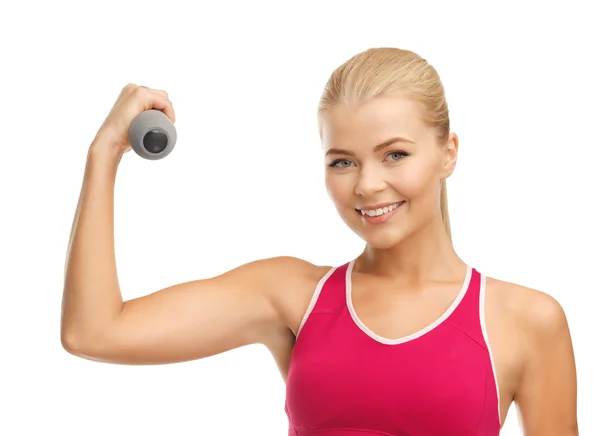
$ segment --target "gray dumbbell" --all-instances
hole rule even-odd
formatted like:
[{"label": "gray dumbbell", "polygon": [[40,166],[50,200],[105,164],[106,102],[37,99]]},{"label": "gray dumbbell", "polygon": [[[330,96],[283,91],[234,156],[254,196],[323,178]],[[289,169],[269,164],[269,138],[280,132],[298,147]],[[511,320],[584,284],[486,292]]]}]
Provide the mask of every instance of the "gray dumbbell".
[{"label": "gray dumbbell", "polygon": [[132,121],[128,134],[132,149],[140,156],[145,159],[154,160],[162,159],[171,153],[175,145],[177,138],[176,128],[169,118],[161,111],[152,109],[142,112]]}]

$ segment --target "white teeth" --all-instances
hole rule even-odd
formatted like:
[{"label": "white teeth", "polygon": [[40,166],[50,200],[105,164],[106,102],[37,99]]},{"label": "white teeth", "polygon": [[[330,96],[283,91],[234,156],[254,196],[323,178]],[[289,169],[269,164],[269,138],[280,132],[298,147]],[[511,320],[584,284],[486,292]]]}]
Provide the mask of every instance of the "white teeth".
[{"label": "white teeth", "polygon": [[366,215],[373,217],[374,216],[379,216],[384,214],[390,212],[398,207],[402,202],[401,202],[396,203],[396,204],[382,208],[381,208],[374,210],[361,210],[361,213],[363,216]]}]

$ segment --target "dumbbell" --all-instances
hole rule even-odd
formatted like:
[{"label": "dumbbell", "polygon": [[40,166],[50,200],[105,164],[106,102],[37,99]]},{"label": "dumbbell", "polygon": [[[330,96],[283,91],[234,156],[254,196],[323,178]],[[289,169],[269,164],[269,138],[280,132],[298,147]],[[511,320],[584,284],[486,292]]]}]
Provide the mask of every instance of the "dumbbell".
[{"label": "dumbbell", "polygon": [[129,138],[132,149],[140,156],[145,159],[154,160],[162,159],[171,153],[175,145],[177,138],[176,128],[169,118],[162,112],[158,110],[153,109],[142,112],[135,117],[130,126],[128,133]]}]

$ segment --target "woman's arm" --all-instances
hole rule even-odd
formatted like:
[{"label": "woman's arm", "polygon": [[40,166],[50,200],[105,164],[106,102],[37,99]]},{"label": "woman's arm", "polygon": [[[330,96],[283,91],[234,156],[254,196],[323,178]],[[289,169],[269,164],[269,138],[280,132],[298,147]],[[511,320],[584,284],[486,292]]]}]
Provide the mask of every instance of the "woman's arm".
[{"label": "woman's arm", "polygon": [[[311,264],[292,257],[271,258],[252,262],[215,277],[178,284],[130,301],[123,302],[117,274],[114,239],[114,188],[118,165],[124,152],[128,149],[127,130],[134,117],[145,109],[161,109],[174,121],[174,110],[165,92],[129,85],[122,90],[114,106],[89,149],[81,191],[73,223],[66,264],[61,323],[61,338],[64,349],[75,355],[94,360],[116,363],[141,364],[174,362],[201,358],[252,343],[265,343],[290,334],[277,302],[282,290],[293,291],[312,268]],[[210,256],[210,248],[206,246],[206,257]]]},{"label": "woman's arm", "polygon": [[573,347],[567,319],[561,305],[552,297],[542,292],[531,290],[527,294],[521,315],[526,352],[521,380],[516,392],[514,401],[518,409],[520,422],[525,436],[578,436],[576,370]]}]

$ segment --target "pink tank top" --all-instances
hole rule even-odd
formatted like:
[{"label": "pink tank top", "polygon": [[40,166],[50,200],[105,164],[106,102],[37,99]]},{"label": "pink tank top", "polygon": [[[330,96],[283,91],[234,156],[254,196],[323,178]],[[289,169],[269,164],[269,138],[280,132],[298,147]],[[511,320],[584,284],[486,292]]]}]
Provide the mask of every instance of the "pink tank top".
[{"label": "pink tank top", "polygon": [[484,315],[485,277],[473,268],[468,267],[463,287],[454,302],[442,316],[429,326],[411,335],[398,339],[385,339],[370,331],[358,318],[350,300],[352,262],[332,268],[320,281],[300,326],[290,363],[286,389],[285,411],[289,421],[288,436],[498,436],[500,431],[499,392],[486,332]]}]

